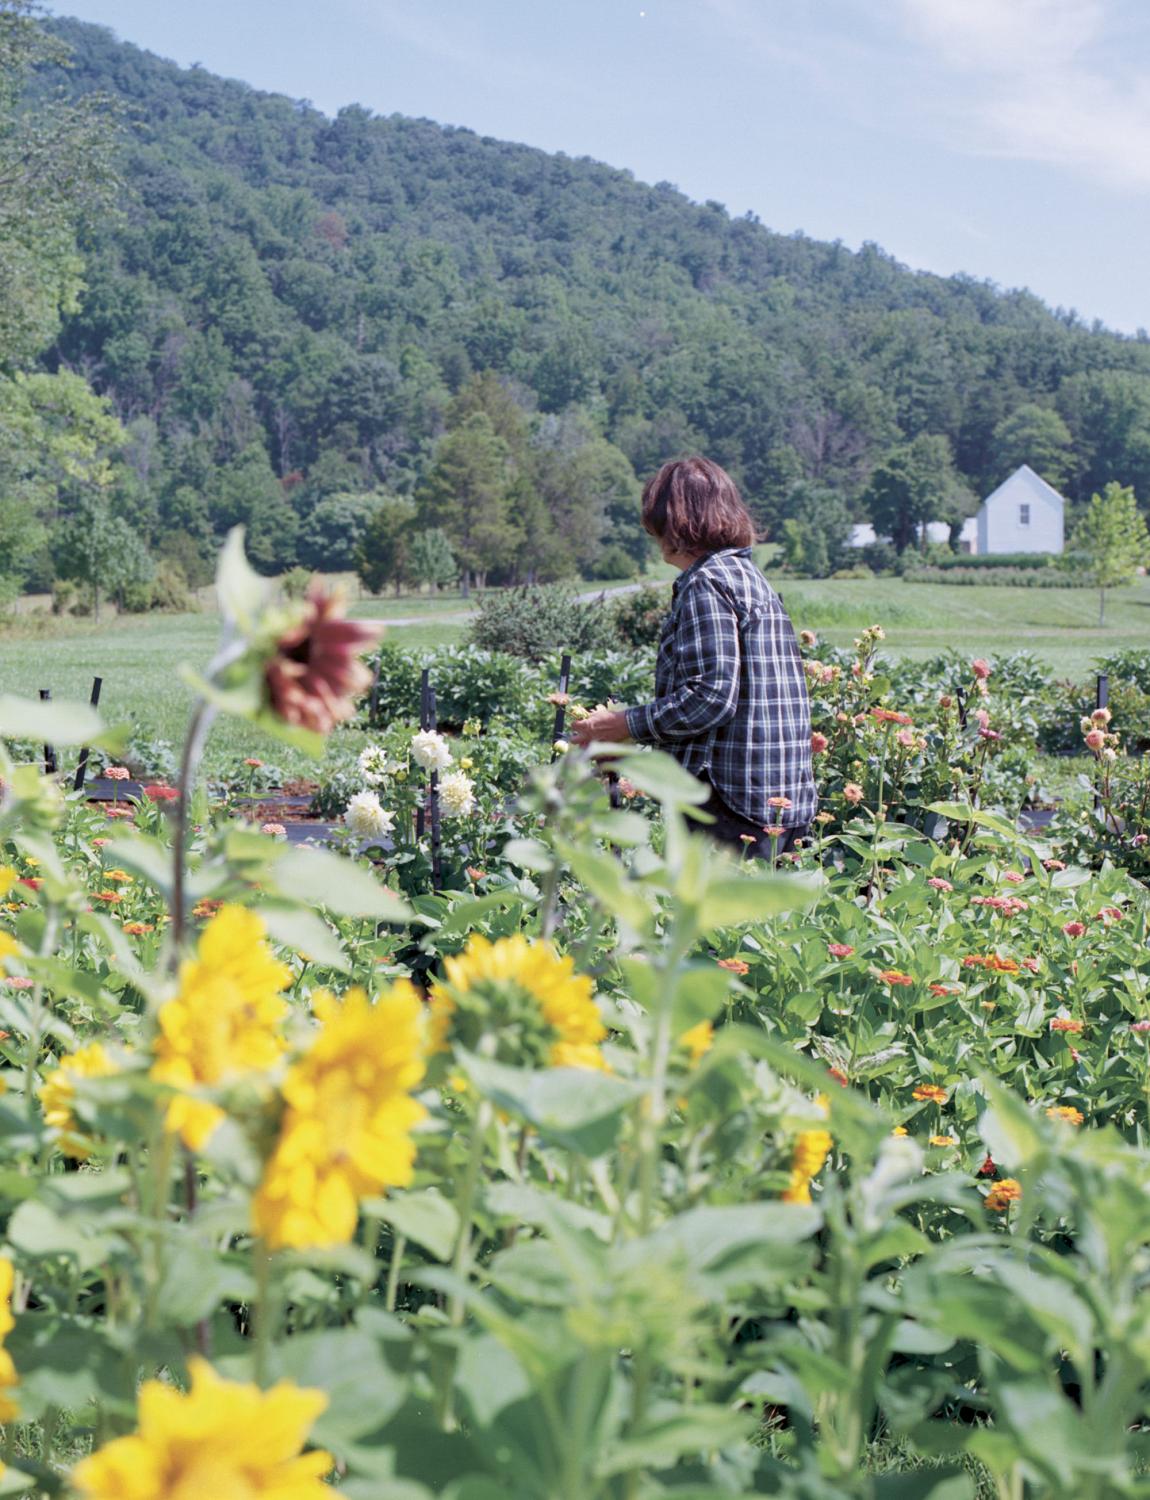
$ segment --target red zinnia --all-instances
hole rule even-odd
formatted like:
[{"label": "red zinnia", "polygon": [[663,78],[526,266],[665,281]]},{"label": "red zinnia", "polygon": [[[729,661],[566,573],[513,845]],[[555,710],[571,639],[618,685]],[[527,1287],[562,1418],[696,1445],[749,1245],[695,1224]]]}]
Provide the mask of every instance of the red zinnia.
[{"label": "red zinnia", "polygon": [[369,686],[372,676],[358,655],[379,641],[383,628],[375,622],[354,622],[345,618],[343,597],[337,592],[327,596],[319,585],[313,585],[307,598],[303,617],[277,641],[275,653],[264,670],[273,710],[284,722],[327,735],[337,723],[352,717],[355,711],[354,698]]},{"label": "red zinnia", "polygon": [[855,950],[851,945],[840,943],[830,943],[827,949],[829,956],[837,959],[841,959],[849,957],[853,955]]},{"label": "red zinnia", "polygon": [[168,802],[178,799],[179,793],[177,788],[161,784],[151,784],[144,787],[144,795],[153,802]]},{"label": "red zinnia", "polygon": [[1086,931],[1085,924],[1079,921],[1069,921],[1063,925],[1062,929],[1063,933],[1069,937],[1074,938],[1082,936]]}]

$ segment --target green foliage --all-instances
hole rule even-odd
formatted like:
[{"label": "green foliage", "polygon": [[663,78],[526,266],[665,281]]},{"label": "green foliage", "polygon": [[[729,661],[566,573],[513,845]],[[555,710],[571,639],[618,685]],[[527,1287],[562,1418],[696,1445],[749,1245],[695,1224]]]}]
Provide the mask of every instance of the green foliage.
[{"label": "green foliage", "polygon": [[484,594],[469,632],[470,643],[485,650],[503,652],[537,662],[554,652],[577,654],[609,649],[617,642],[611,611],[604,598],[581,601],[573,590],[565,584],[519,588]]},{"label": "green foliage", "polygon": [[412,581],[436,590],[443,586],[453,583],[458,575],[458,569],[450,542],[446,534],[440,527],[418,529],[412,533],[408,547],[408,564]]},{"label": "green foliage", "polygon": [[877,535],[890,538],[900,555],[923,534],[927,523],[944,517],[948,507],[956,504],[955,495],[957,483],[949,440],[944,436],[922,434],[909,443],[892,450],[873,472],[863,500]]},{"label": "green foliage", "polygon": [[613,615],[616,632],[624,643],[637,647],[651,647],[657,643],[670,608],[670,595],[667,589],[648,586],[622,595],[614,602]]},{"label": "green foliage", "polygon": [[69,49],[38,24],[31,0],[0,0],[0,373],[8,375],[24,367],[56,336],[63,316],[77,310],[84,266],[76,248],[77,234],[110,208],[117,181],[111,153],[110,100],[97,94],[70,101],[54,95],[31,102],[25,92],[34,69],[65,65]]},{"label": "green foliage", "polygon": [[[111,90],[149,129],[122,131],[118,146],[125,215],[97,214],[84,233],[86,293],[64,318],[52,365],[97,371],[98,390],[132,420],[126,459],[135,523],[153,551],[179,562],[194,586],[228,525],[245,523],[261,567],[348,567],[363,516],[343,518],[342,497],[380,492],[419,497],[427,525],[445,530],[462,573],[497,583],[628,575],[651,555],[636,518],[637,482],[673,452],[702,448],[731,468],[759,519],[778,535],[785,520],[810,572],[832,571],[840,511],[816,523],[792,508],[796,485],[832,492],[856,515],[875,469],[903,547],[922,510],[954,525],[1017,458],[1057,479],[1056,464],[1068,462],[1067,496],[1080,504],[1112,479],[1150,495],[1150,350],[971,279],[912,275],[873,245],[858,252],[782,234],[589,161],[577,162],[417,121],[345,109],[333,120],[297,103],[166,63],[79,22],[54,20],[49,30],[73,49],[74,67],[35,70],[21,129],[51,120],[51,107],[99,114],[92,95]],[[47,233],[36,263],[55,286],[76,285],[73,236]],[[926,477],[891,457],[918,444],[933,452]],[[955,473],[941,483],[947,465],[935,440],[950,443]],[[20,568],[45,586],[51,581],[34,559]],[[475,420],[473,452],[456,435]]]},{"label": "green foliage", "polygon": [[379,500],[379,495],[362,493],[335,493],[322,499],[302,517],[297,540],[297,551],[301,564],[313,571],[342,572],[355,569],[359,552]]},{"label": "green foliage", "polygon": [[1056,489],[1061,489],[1071,476],[1073,468],[1073,438],[1069,428],[1057,411],[1035,403],[1023,403],[996,425],[992,440],[992,460],[1001,482],[1025,463]]},{"label": "green foliage", "polygon": [[801,484],[794,487],[787,499],[788,514],[780,526],[784,560],[789,570],[807,577],[824,578],[839,569],[850,555],[847,545],[851,529],[850,511],[839,493],[813,484]]},{"label": "green foliage", "polygon": [[1139,568],[1150,565],[1150,532],[1138,507],[1133,489],[1111,481],[1101,493],[1095,494],[1075,530],[1070,547],[1083,556],[1088,577],[1100,594],[1100,625],[1104,623],[1106,591],[1131,581]]},{"label": "green foliage", "polygon": [[412,501],[403,497],[377,495],[356,551],[356,565],[361,581],[370,592],[380,594],[389,585],[394,585],[397,595],[403,583],[410,581],[413,576],[409,556],[410,541],[417,509]]}]

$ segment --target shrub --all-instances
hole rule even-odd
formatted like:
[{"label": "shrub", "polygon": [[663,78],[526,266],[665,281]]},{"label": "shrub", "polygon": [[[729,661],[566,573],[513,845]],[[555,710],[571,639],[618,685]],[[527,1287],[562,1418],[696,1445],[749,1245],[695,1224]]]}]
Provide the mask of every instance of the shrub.
[{"label": "shrub", "polygon": [[657,643],[670,606],[670,596],[667,590],[649,585],[620,597],[615,603],[613,612],[615,628],[621,640],[632,646],[649,646]]},{"label": "shrub", "polygon": [[280,579],[280,587],[284,597],[290,600],[297,600],[304,597],[312,577],[312,573],[306,568],[297,566],[292,568],[283,574]]},{"label": "shrub", "polygon": [[581,652],[610,649],[617,643],[611,611],[603,598],[583,602],[568,585],[546,585],[485,593],[468,637],[469,644],[484,650],[502,652],[538,663],[550,652]]},{"label": "shrub", "polygon": [[1060,569],[1038,569],[1023,567],[980,568],[967,567],[912,566],[907,568],[903,575],[907,582],[926,582],[959,586],[969,585],[1057,589],[1090,587],[1091,583],[1080,574],[1066,572]]}]

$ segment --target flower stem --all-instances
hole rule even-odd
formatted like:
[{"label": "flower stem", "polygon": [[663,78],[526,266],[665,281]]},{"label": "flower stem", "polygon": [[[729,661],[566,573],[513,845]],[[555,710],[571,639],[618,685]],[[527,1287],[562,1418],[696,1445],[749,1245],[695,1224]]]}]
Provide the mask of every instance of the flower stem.
[{"label": "flower stem", "polygon": [[169,967],[171,974],[177,972],[186,932],[186,852],[190,796],[194,786],[207,737],[216,714],[216,708],[201,698],[194,705],[182,753],[178,782],[179,795],[177,799],[172,854],[173,865]]}]

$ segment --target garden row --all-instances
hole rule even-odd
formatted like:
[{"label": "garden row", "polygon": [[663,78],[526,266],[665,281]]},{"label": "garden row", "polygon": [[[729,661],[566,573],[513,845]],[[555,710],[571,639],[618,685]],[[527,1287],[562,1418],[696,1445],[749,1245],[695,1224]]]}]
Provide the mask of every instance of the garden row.
[{"label": "garden row", "polygon": [[[342,851],[292,848],[198,786],[194,768],[214,713],[234,714],[317,751],[372,679],[354,660],[367,632],[321,601],[273,612],[233,542],[220,576],[227,623],[174,785],[100,807],[66,795],[34,765],[0,758],[0,1080],[0,1340],[5,1493],[136,1500],[232,1494],[363,1500],[696,1500],[771,1494],[792,1500],[1124,1497],[1141,1493],[1150,1362],[1143,1284],[1150,1264],[1150,894],[1101,850],[1020,834],[996,788],[1021,729],[989,663],[964,663],[929,694],[896,696],[868,630],[845,663],[807,642],[824,806],[811,844],[778,871],[731,861],[686,827],[703,790],[665,756],[625,752],[617,808],[589,759],[552,746],[556,716],[607,695],[541,680],[528,733],[497,713],[446,731],[394,726],[357,753]],[[1120,720],[1102,709],[1075,730],[1093,769],[1089,826],[1132,866],[1147,838],[1114,785],[1130,772]],[[120,752],[88,711],[6,701],[0,728]],[[445,870],[433,888],[427,794],[435,775]]]}]

